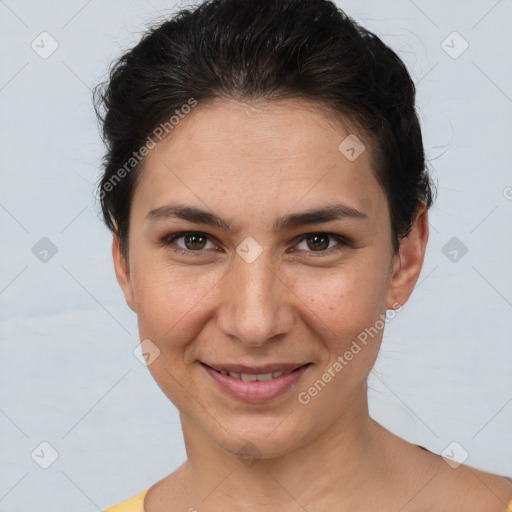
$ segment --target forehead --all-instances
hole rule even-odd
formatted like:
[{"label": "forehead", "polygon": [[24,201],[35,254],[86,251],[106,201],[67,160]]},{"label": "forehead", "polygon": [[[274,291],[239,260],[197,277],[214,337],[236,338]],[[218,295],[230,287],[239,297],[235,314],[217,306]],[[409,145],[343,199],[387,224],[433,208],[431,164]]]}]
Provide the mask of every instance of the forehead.
[{"label": "forehead", "polygon": [[[353,133],[347,123],[343,123],[313,103],[299,100],[261,101],[251,103],[228,100],[217,100],[195,107],[173,129],[167,137],[150,150],[145,160],[140,181],[135,192],[134,203],[144,203],[147,211],[178,199],[217,211],[237,209],[250,213],[259,214],[263,211],[273,215],[290,209],[300,202],[301,208],[317,206],[322,202],[341,202],[375,217],[386,204],[386,198],[375,178],[371,163],[369,142],[361,132]],[[356,154],[345,151],[351,146],[356,150]]]}]

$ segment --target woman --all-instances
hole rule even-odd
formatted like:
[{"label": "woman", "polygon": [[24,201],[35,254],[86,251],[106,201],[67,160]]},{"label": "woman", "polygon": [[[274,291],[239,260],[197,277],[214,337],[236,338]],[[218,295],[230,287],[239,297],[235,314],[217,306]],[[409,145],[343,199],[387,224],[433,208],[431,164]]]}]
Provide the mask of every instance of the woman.
[{"label": "woman", "polygon": [[401,59],[383,43],[324,0],[213,0],[155,27],[116,63],[106,88],[97,92],[96,105],[108,150],[98,191],[106,224],[112,231],[115,272],[129,307],[137,314],[143,353],[152,376],[180,413],[188,459],[176,471],[108,512],[320,510],[417,512],[438,510],[503,512],[512,509],[512,483],[503,477],[452,463],[395,435],[369,417],[366,380],[378,354],[386,320],[406,303],[420,274],[428,238],[428,209],[434,200],[415,109],[415,87]]}]

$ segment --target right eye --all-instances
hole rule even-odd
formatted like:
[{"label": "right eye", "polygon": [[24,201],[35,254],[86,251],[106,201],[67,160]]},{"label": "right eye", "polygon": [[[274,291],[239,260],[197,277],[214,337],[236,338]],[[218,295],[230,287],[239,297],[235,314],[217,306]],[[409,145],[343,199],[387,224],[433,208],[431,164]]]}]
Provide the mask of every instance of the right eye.
[{"label": "right eye", "polygon": [[[163,246],[168,247],[172,250],[184,255],[191,256],[196,256],[191,253],[198,253],[205,252],[202,250],[208,242],[208,234],[202,232],[190,231],[185,231],[181,232],[175,233],[166,236],[160,241]],[[175,241],[183,238],[184,242],[184,246],[177,245]]]}]

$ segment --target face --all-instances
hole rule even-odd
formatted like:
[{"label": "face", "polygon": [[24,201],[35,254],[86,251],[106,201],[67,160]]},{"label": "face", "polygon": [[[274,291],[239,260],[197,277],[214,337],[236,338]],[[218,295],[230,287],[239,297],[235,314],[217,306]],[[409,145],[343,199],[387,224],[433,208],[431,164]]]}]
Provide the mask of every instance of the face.
[{"label": "face", "polygon": [[395,309],[406,302],[421,269],[427,234],[425,213],[402,248],[401,260],[393,255],[387,199],[371,168],[369,145],[355,160],[347,158],[338,147],[350,133],[340,124],[329,122],[309,104],[293,101],[246,104],[217,100],[206,105],[198,105],[173,131],[170,137],[158,143],[149,153],[131,204],[128,262],[123,259],[116,237],[112,246],[117,277],[130,307],[137,313],[141,340],[149,339],[153,354],[149,370],[166,396],[177,406],[183,418],[209,440],[233,454],[251,442],[266,458],[281,455],[312,441],[334,425],[365,394],[367,377],[378,355],[386,309]]}]

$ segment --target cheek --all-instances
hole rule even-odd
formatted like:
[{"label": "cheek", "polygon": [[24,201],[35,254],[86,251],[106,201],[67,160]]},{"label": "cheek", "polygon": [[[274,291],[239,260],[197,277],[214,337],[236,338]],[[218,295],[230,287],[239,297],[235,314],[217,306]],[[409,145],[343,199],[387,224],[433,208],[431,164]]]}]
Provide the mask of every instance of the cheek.
[{"label": "cheek", "polygon": [[310,270],[304,271],[294,276],[293,292],[307,308],[303,306],[304,312],[324,332],[323,339],[337,343],[350,337],[356,336],[367,327],[373,325],[386,308],[386,277],[381,266],[373,261],[360,258],[359,262],[355,260],[349,265],[342,265],[336,269]]},{"label": "cheek", "polygon": [[219,272],[207,272],[185,267],[171,266],[157,262],[153,264],[144,264],[142,259],[139,264],[133,264],[132,279],[137,308],[138,323],[141,339],[150,338],[159,346],[172,340],[172,347],[178,347],[194,337],[201,329],[200,318],[209,302],[209,295],[214,296],[216,284],[222,276]]},{"label": "cheek", "polygon": [[[322,418],[327,425],[344,408],[367,378],[377,358],[385,325],[385,280],[378,266],[362,265],[358,269],[354,265],[349,272],[339,268],[326,279],[303,279],[298,290],[308,307],[308,312],[303,312],[303,319],[307,317],[310,322],[310,329],[314,329],[325,350],[316,352],[321,355],[318,371],[314,378],[298,391],[299,404],[310,404],[307,409],[312,417]],[[306,290],[316,289],[317,293],[306,294]]]}]

